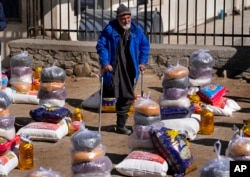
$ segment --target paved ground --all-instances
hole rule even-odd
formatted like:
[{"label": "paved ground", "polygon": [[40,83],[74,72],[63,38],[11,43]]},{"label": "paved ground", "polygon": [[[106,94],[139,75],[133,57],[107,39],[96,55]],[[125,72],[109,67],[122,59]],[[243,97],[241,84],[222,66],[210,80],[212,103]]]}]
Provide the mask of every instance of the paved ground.
[{"label": "paved ground", "polygon": [[[215,119],[215,131],[213,135],[198,135],[196,139],[191,142],[191,151],[198,165],[198,169],[186,175],[188,177],[194,177],[198,176],[199,170],[202,166],[202,165],[216,157],[213,147],[215,141],[220,140],[222,144],[222,156],[225,152],[225,148],[233,133],[232,129],[233,125],[242,126],[242,120],[249,119],[250,107],[250,97],[249,93],[250,85],[244,80],[236,79],[218,78],[215,76],[213,80],[214,83],[219,83],[226,87],[229,91],[226,95],[228,97],[235,100],[241,107],[241,111],[234,113],[232,117],[216,116]],[[67,136],[55,143],[41,142],[34,142],[35,153],[34,157],[35,161],[35,165],[34,170],[40,167],[49,168],[61,172],[63,177],[71,177],[71,165],[70,150],[71,146],[70,137]],[[117,134],[112,132],[115,121],[115,113],[102,113],[102,127],[101,132],[103,145],[107,147],[106,155],[110,157],[114,165],[120,162],[125,158],[129,151],[127,144],[128,136]],[[66,107],[73,111],[74,107],[79,106],[83,99],[85,99],[93,93],[99,88],[99,80],[96,78],[81,78],[75,79],[67,77],[66,86],[68,93],[65,107]],[[151,92],[151,96],[153,100],[157,101],[162,92],[161,81],[156,75],[146,71],[144,78],[144,92],[146,93]],[[24,124],[30,121],[29,110],[37,108],[37,105],[21,104],[13,104],[11,107],[11,111],[16,117],[16,125]],[[94,130],[98,130],[98,120],[99,116],[98,112],[83,110],[84,118],[84,122],[89,129]],[[29,171],[22,171],[18,169],[14,169],[9,173],[9,177],[24,177]],[[133,127],[133,119],[131,115],[127,125]],[[114,170],[112,170],[112,176],[122,176]],[[135,91],[140,95],[140,81]]]}]

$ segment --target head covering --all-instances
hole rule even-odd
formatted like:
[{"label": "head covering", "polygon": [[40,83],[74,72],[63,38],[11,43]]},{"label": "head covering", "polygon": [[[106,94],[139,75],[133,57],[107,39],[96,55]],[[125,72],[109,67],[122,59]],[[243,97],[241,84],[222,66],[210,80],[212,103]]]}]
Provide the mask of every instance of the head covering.
[{"label": "head covering", "polygon": [[120,4],[118,8],[117,9],[117,16],[128,15],[126,14],[131,15],[131,13],[128,7],[127,8],[124,4]]}]

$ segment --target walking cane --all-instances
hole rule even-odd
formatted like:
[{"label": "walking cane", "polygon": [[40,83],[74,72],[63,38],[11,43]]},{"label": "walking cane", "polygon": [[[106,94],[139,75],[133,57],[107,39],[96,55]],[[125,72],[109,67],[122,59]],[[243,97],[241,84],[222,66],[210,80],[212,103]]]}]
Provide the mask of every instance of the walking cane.
[{"label": "walking cane", "polygon": [[101,74],[100,78],[101,76],[100,89],[100,98],[99,113],[98,128],[98,132],[100,135],[101,131],[101,121],[102,107],[102,101],[103,95],[102,97],[103,93],[103,77]]},{"label": "walking cane", "polygon": [[144,72],[142,70],[141,72],[141,97],[143,97],[144,91],[143,81],[144,82],[143,76]]}]

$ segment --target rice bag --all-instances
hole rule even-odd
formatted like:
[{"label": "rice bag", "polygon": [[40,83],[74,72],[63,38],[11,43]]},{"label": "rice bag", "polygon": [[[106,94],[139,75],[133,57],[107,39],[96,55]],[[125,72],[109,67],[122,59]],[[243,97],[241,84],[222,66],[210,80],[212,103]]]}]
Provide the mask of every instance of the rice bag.
[{"label": "rice bag", "polygon": [[[201,168],[199,173],[199,177],[229,177],[230,175],[230,162],[232,159],[228,157],[222,156],[220,155],[221,149],[221,144],[219,140],[217,141],[216,141],[214,145],[215,151],[217,155],[217,158],[212,160],[208,162]],[[218,148],[217,146],[218,144]]]},{"label": "rice bag", "polygon": [[69,109],[64,107],[47,107],[44,106],[37,108],[33,110],[30,110],[29,114],[34,121],[41,122],[57,123],[61,121],[64,117],[70,117],[71,115],[71,113]]},{"label": "rice bag", "polygon": [[157,152],[152,151],[138,150],[134,150],[128,154],[128,156],[115,166],[115,169],[120,173],[127,176],[131,176],[150,177],[167,177],[168,167],[166,160],[161,157]]},{"label": "rice bag", "polygon": [[194,104],[191,104],[189,108],[181,107],[161,107],[160,111],[161,113],[161,120],[169,119],[182,118],[191,117],[191,115],[194,111]]},{"label": "rice bag", "polygon": [[178,175],[183,176],[188,173],[196,169],[197,168],[197,164],[195,162],[189,146],[189,142],[187,141],[186,134],[182,134],[179,132],[175,130],[166,128],[167,127],[163,127],[157,130],[155,129],[152,129],[149,131],[151,139],[153,143],[153,144],[162,157],[167,161],[174,174],[174,175]]}]

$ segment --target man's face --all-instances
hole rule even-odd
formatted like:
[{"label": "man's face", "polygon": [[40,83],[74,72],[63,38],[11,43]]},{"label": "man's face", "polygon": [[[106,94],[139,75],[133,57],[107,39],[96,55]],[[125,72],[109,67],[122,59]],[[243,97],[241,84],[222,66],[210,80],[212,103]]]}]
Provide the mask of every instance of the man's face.
[{"label": "man's face", "polygon": [[118,16],[117,18],[120,25],[124,30],[128,30],[130,28],[131,24],[131,15],[127,14],[128,15]]}]

